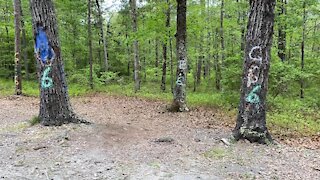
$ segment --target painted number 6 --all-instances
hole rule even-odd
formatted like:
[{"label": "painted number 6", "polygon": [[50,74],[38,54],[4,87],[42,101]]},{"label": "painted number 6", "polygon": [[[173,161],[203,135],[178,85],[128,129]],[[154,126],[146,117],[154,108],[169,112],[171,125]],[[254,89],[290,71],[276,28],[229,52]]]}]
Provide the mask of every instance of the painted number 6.
[{"label": "painted number 6", "polygon": [[261,85],[259,85],[254,88],[253,89],[248,95],[246,99],[246,101],[253,104],[256,104],[260,103],[260,99],[258,95],[256,93],[261,90]]},{"label": "painted number 6", "polygon": [[41,86],[44,90],[45,89],[52,87],[53,83],[53,82],[52,78],[48,77],[50,70],[51,72],[51,67],[47,67],[44,71],[43,75],[41,79]]}]

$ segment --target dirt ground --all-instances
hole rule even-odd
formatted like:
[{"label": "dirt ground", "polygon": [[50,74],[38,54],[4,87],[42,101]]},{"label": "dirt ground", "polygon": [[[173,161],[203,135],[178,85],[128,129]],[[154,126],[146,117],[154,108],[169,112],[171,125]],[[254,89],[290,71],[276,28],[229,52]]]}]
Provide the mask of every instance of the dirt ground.
[{"label": "dirt ground", "polygon": [[0,179],[24,180],[51,179],[57,180],[64,179],[111,179],[128,180],[135,179],[158,180],[162,179],[187,180],[201,179],[205,180],[226,179],[320,179],[320,150],[300,147],[293,147],[282,143],[278,145],[268,146],[253,144],[243,141],[228,146],[221,142],[221,138],[225,138],[230,134],[231,128],[221,125],[228,119],[235,117],[225,117],[216,110],[199,108],[187,113],[170,113],[165,111],[165,103],[134,98],[122,97],[112,97],[99,94],[86,97],[73,98],[72,103],[75,112],[80,116],[94,123],[90,125],[78,124],[69,124],[58,127],[45,127],[40,125],[30,126],[29,120],[38,114],[39,103],[37,98],[27,97],[0,97]]}]

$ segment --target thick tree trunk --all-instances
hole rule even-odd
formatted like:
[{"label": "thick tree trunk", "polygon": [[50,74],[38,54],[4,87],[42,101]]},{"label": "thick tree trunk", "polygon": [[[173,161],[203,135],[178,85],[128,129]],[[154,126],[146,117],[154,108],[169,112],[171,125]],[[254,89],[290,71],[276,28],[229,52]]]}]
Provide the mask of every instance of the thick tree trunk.
[{"label": "thick tree trunk", "polygon": [[[302,33],[301,50],[301,71],[304,72],[304,67],[305,63],[304,58],[305,60],[305,49],[304,51],[305,45],[305,41],[306,37],[305,33],[306,29],[306,3],[304,0],[303,5],[303,28]],[[304,98],[304,79],[302,78],[300,78],[300,98]]]},{"label": "thick tree trunk", "polygon": [[17,95],[21,95],[22,93],[22,87],[21,68],[21,62],[20,64],[21,56],[21,15],[21,1],[19,0],[14,0],[14,12],[15,30],[15,94]]},{"label": "thick tree trunk", "polygon": [[[135,83],[134,90],[136,93],[139,89],[140,91],[140,81],[139,70],[140,72],[139,53],[138,41],[139,40],[135,39],[133,44],[134,48],[133,47],[134,55],[134,79]],[[132,28],[134,33],[138,32],[137,31],[137,19],[136,0],[130,0],[131,13],[132,19]]]},{"label": "thick tree trunk", "polygon": [[98,11],[99,20],[100,30],[102,38],[103,45],[104,55],[104,71],[107,71],[108,69],[108,60],[107,45],[105,35],[103,28],[103,21],[101,8],[99,2],[99,0],[96,0],[96,3]]},{"label": "thick tree trunk", "polygon": [[[164,91],[166,90],[166,82],[167,66],[167,40],[168,42],[167,38],[163,44],[163,58],[162,73],[162,77],[161,90]],[[168,34],[168,40],[170,37],[170,21],[171,7],[170,0],[167,0],[167,5],[168,5],[166,13],[166,27]]]},{"label": "thick tree trunk", "polygon": [[274,19],[274,12],[275,0],[250,0],[250,12],[246,37],[245,58],[244,57],[243,73],[239,112],[236,126],[233,132],[233,135],[236,140],[243,139],[247,139],[251,142],[268,143],[273,141],[266,126],[266,99],[268,84],[268,76],[270,64],[270,52],[272,44],[272,39]]},{"label": "thick tree trunk", "polygon": [[286,0],[280,0],[280,8],[279,17],[280,17],[278,25],[278,55],[282,62],[284,62],[286,59],[286,21],[283,21],[282,18],[285,17],[286,19]]},{"label": "thick tree trunk", "polygon": [[92,40],[91,23],[91,0],[88,0],[88,6],[87,4],[88,12],[88,40],[89,56],[90,73],[89,81],[90,87],[92,90],[93,88],[93,63],[92,46]]},{"label": "thick tree trunk", "polygon": [[177,0],[177,23],[176,44],[178,65],[177,72],[177,79],[174,92],[174,99],[173,104],[171,108],[172,111],[181,111],[179,112],[189,111],[186,104],[186,89],[187,65],[186,39],[186,8],[187,8],[186,4],[186,0]]},{"label": "thick tree trunk", "polygon": [[71,122],[86,122],[76,117],[72,110],[69,100],[67,85],[65,77],[64,67],[61,55],[61,48],[58,33],[57,22],[52,0],[42,1],[44,0],[30,0],[30,6],[32,14],[33,28],[35,44],[35,55],[37,60],[40,85],[40,111],[39,116],[40,120],[43,125],[60,125]]}]

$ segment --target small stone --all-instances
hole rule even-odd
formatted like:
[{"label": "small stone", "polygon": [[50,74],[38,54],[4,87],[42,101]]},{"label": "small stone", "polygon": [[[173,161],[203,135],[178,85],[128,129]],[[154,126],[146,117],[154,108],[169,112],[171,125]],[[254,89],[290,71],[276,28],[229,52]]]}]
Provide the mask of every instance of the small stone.
[{"label": "small stone", "polygon": [[155,140],[155,142],[160,143],[162,142],[167,143],[171,143],[175,140],[173,138],[169,137],[161,137],[163,138],[159,138]]}]

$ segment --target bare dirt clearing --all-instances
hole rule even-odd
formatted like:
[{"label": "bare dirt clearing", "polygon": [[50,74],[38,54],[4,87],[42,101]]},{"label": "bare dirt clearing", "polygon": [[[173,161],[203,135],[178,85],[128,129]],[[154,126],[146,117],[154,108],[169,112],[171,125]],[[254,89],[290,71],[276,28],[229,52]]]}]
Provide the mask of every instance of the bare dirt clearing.
[{"label": "bare dirt clearing", "polygon": [[134,98],[93,95],[87,97],[73,98],[72,104],[77,114],[91,121],[93,125],[75,124],[69,124],[58,127],[46,127],[39,125],[30,127],[27,121],[38,114],[38,99],[29,97],[12,97],[0,98],[0,179],[76,179],[182,179],[283,179],[316,179],[320,177],[320,150],[292,147],[282,144],[278,146],[263,146],[242,141],[227,147],[219,140],[229,135],[231,129],[220,126],[223,116],[214,110],[196,109],[187,113],[171,113],[165,112],[165,104],[161,102],[149,101]]}]

